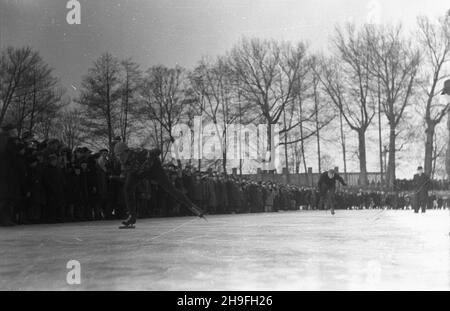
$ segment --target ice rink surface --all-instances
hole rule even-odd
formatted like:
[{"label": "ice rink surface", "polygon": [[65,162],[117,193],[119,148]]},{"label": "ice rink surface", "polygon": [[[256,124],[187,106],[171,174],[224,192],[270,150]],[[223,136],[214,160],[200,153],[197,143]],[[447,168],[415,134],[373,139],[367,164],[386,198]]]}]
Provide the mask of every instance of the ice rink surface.
[{"label": "ice rink surface", "polygon": [[[252,214],[220,215],[208,216],[208,222],[195,217],[157,218],[139,220],[135,230],[118,230],[119,221],[111,221],[19,226],[0,229],[0,290],[450,290],[450,210],[428,211],[424,214],[415,214],[411,211],[378,210],[338,211],[334,217],[325,211],[304,211]],[[69,270],[66,266],[69,260],[79,260],[81,267],[81,285],[68,285],[66,279]]]}]

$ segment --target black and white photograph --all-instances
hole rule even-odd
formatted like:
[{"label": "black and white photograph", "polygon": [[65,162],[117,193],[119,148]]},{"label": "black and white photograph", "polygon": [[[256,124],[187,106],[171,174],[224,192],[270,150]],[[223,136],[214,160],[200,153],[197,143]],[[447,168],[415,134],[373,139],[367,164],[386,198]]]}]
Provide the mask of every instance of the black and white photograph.
[{"label": "black and white photograph", "polygon": [[[269,307],[279,302],[271,292],[450,291],[450,1],[441,0],[0,0],[0,291],[135,291],[180,293],[168,305],[208,309],[242,307]],[[234,296],[218,295],[232,291]]]}]

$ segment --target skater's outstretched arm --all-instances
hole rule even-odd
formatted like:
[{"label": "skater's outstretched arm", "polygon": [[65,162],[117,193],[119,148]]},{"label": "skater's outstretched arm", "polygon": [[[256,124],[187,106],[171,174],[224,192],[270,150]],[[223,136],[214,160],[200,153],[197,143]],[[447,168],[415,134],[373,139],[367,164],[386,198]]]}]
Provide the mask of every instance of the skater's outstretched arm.
[{"label": "skater's outstretched arm", "polygon": [[335,177],[343,186],[347,186],[347,184],[341,176],[336,174],[336,177]]}]

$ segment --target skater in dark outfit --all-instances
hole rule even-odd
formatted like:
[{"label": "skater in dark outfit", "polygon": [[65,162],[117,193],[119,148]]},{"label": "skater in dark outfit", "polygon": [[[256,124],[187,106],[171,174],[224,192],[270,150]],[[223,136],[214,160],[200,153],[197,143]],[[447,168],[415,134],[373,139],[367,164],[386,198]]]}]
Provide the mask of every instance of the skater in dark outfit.
[{"label": "skater in dark outfit", "polygon": [[339,181],[342,185],[346,186],[347,185],[343,179],[332,169],[328,171],[321,174],[319,180],[318,184],[319,192],[319,209],[323,209],[322,208],[325,202],[330,209],[332,215],[334,215],[335,195],[336,181]]},{"label": "skater in dark outfit", "polygon": [[423,169],[420,165],[417,170],[417,174],[414,175],[413,181],[414,185],[415,197],[414,212],[418,214],[420,207],[423,214],[425,213],[428,203],[428,193],[430,186],[430,179],[428,175],[423,172]]},{"label": "skater in dark outfit", "polygon": [[199,217],[203,217],[203,212],[194,204],[180,191],[173,186],[163,169],[159,158],[160,152],[158,149],[146,150],[135,150],[129,149],[125,143],[119,142],[114,146],[114,151],[122,166],[122,174],[125,178],[124,187],[124,192],[127,212],[129,214],[126,220],[122,222],[125,227],[133,226],[136,222],[136,190],[139,183],[142,179],[147,179],[155,182],[164,190],[183,206],[189,209]]}]

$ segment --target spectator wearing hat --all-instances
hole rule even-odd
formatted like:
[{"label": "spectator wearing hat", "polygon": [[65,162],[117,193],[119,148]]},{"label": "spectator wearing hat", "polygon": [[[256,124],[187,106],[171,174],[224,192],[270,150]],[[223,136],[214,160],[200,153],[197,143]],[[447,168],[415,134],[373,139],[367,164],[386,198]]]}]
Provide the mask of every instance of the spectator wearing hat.
[{"label": "spectator wearing hat", "polygon": [[192,200],[195,204],[201,208],[204,208],[204,205],[202,193],[203,187],[203,180],[202,180],[200,172],[194,172],[194,169],[192,169],[193,183],[193,191],[191,195],[192,199]]},{"label": "spectator wearing hat", "polygon": [[37,155],[32,155],[27,158],[27,175],[26,182],[27,186],[26,197],[27,214],[26,216],[28,221],[32,223],[39,223],[42,219],[42,213],[45,207],[46,203],[45,191],[43,183],[43,166],[39,163]]},{"label": "spectator wearing hat", "polygon": [[17,201],[14,206],[15,207],[14,216],[18,223],[28,223],[27,216],[27,211],[28,207],[26,203],[26,195],[27,191],[26,178],[27,169],[26,154],[26,146],[19,140],[15,140],[16,156],[14,161],[15,163],[15,168],[16,172],[14,176],[13,175],[14,181],[13,181],[19,188],[20,197]]},{"label": "spectator wearing hat", "polygon": [[103,149],[99,151],[99,155],[95,162],[96,188],[97,201],[96,203],[97,207],[98,215],[101,219],[105,218],[110,219],[112,218],[112,211],[110,201],[109,199],[111,195],[110,188],[109,178],[108,163],[108,149]]},{"label": "spectator wearing hat", "polygon": [[228,205],[228,199],[226,189],[226,187],[223,181],[220,177],[216,175],[214,178],[214,183],[217,202],[217,212],[221,214],[225,212]]},{"label": "spectator wearing hat", "polygon": [[13,218],[14,207],[20,198],[20,190],[19,186],[16,182],[17,167],[16,163],[17,151],[13,140],[14,136],[14,126],[10,124],[7,124],[0,129],[0,226],[10,226],[15,225]]},{"label": "spectator wearing hat", "polygon": [[205,204],[205,207],[208,213],[213,214],[217,213],[217,199],[216,192],[215,183],[211,175],[210,177],[206,177],[204,180],[203,187],[203,196]]},{"label": "spectator wearing hat", "polygon": [[64,177],[63,172],[61,168],[58,163],[58,157],[55,153],[48,154],[48,163],[45,168],[43,179],[43,181],[46,192],[47,203],[46,208],[44,211],[44,221],[52,223],[64,220],[65,213],[64,198]]},{"label": "spectator wearing hat", "polygon": [[241,207],[241,202],[242,200],[238,182],[234,180],[233,181],[232,177],[227,176],[225,184],[226,184],[226,189],[228,200],[228,211],[232,213],[236,213],[240,211]]},{"label": "spectator wearing hat", "polygon": [[194,203],[197,198],[195,198],[195,187],[194,180],[195,178],[190,166],[186,164],[185,168],[182,173],[183,188],[185,189],[186,194],[190,200],[191,199]]},{"label": "spectator wearing hat", "polygon": [[93,220],[98,218],[99,213],[96,209],[96,204],[95,206],[97,195],[96,176],[95,172],[90,165],[90,160],[86,156],[80,163],[81,197],[82,203],[82,208],[84,212],[84,218],[87,220]]},{"label": "spectator wearing hat", "polygon": [[70,189],[67,199],[68,201],[70,216],[71,220],[80,221],[85,219],[85,211],[84,207],[87,202],[83,202],[82,193],[82,185],[81,168],[77,165],[73,165],[69,175],[67,177],[68,182],[70,185],[69,189]]},{"label": "spectator wearing hat", "polygon": [[273,210],[274,201],[276,193],[275,189],[271,186],[269,186],[266,190],[265,208],[265,212],[272,212]]}]

